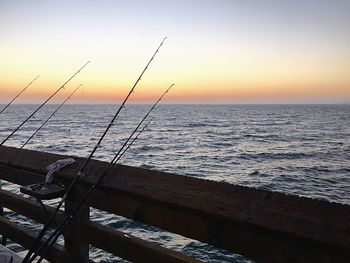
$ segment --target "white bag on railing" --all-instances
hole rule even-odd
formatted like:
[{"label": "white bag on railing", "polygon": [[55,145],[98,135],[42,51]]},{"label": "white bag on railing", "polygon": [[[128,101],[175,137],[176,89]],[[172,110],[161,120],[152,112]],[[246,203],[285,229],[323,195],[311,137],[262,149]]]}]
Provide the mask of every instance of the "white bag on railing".
[{"label": "white bag on railing", "polygon": [[53,179],[53,174],[59,171],[66,166],[73,164],[75,161],[75,160],[71,158],[69,158],[65,159],[59,160],[54,163],[51,164],[46,167],[46,169],[48,172],[45,179],[45,183],[51,183]]}]

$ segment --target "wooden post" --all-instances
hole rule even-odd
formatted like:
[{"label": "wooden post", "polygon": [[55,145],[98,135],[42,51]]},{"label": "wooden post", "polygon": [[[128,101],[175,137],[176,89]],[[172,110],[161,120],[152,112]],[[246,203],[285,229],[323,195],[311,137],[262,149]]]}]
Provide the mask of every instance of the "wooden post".
[{"label": "wooden post", "polygon": [[[1,245],[6,246],[6,242],[7,240],[6,236],[2,235],[1,240]],[[4,214],[3,205],[4,204],[0,203],[0,216],[3,217],[4,217]],[[0,190],[2,187],[2,182],[0,179]]]},{"label": "wooden post", "polygon": [[[83,206],[76,214],[75,218],[71,222],[64,232],[65,248],[70,255],[74,260],[74,262],[81,263],[87,263],[89,260],[89,245],[87,242],[85,235],[81,230],[79,226],[83,222],[87,222],[89,219],[89,206]],[[74,205],[77,199],[72,199],[72,196],[69,196],[65,203],[65,213],[67,213],[74,208]]]}]

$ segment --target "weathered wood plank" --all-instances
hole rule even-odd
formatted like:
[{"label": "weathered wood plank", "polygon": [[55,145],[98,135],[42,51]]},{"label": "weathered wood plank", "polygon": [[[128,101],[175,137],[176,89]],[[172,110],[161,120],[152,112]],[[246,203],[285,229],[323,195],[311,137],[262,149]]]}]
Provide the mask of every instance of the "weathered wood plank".
[{"label": "weathered wood plank", "polygon": [[[66,228],[64,237],[66,250],[72,255],[77,263],[84,263],[88,261],[89,257],[89,244],[87,241],[85,232],[79,231],[79,225],[88,222],[89,218],[89,207],[85,205],[76,212],[73,220],[71,220],[70,225]],[[67,214],[74,209],[76,201],[73,199],[71,199],[71,195],[69,195],[65,203],[65,214]]]},{"label": "weathered wood plank", "polygon": [[[35,240],[36,236],[33,232],[21,226],[17,225],[10,221],[4,218],[0,218],[0,232],[5,235],[10,239],[28,249],[31,247]],[[59,263],[64,262],[74,262],[62,246],[56,244],[45,254],[45,258],[51,262],[55,262]]]},{"label": "weathered wood plank", "polygon": [[[40,204],[34,200],[30,198],[26,198],[22,196],[17,195],[8,191],[0,189],[0,199],[4,207],[6,207],[11,210],[17,213],[25,216],[29,218],[45,224],[48,220],[48,216],[47,212],[45,212]],[[56,217],[56,223],[62,222],[64,214],[64,211],[59,211]],[[54,210],[55,209],[49,206],[45,206],[49,213],[53,213]]]},{"label": "weathered wood plank", "polygon": [[350,257],[350,250],[346,247],[328,244],[322,241],[316,241],[291,235],[249,224],[236,223],[202,215],[176,208],[160,204],[157,205],[154,201],[143,200],[121,193],[117,196],[106,191],[97,190],[93,196],[90,205],[109,212],[114,213],[151,225],[207,243],[256,259],[262,262],[271,262],[271,260],[278,262],[346,262]]},{"label": "weathered wood plank", "polygon": [[[73,238],[77,236],[84,237],[84,243],[89,242],[95,246],[117,255],[125,259],[135,261],[147,258],[154,260],[153,262],[160,262],[156,261],[158,257],[166,259],[166,262],[198,262],[180,254],[134,237],[130,235],[126,235],[120,231],[112,230],[95,223],[90,223],[86,222],[84,226],[76,225],[70,226],[67,232],[74,231]],[[20,196],[5,190],[0,190],[0,200],[3,202],[4,206],[16,212],[34,220],[44,223],[47,221],[47,215],[39,204],[34,200]],[[64,216],[64,212],[60,211],[57,216],[56,219],[58,223],[63,221]],[[49,212],[53,212],[53,207],[46,206],[46,208]],[[73,250],[74,250],[71,244],[65,244]],[[69,243],[69,237],[64,240]],[[139,251],[136,254],[135,251]]]},{"label": "weathered wood plank", "polygon": [[[296,220],[302,221],[304,219],[312,221],[313,230],[308,226],[300,226],[302,233],[312,237],[312,232],[319,224],[322,228],[326,223],[341,222],[340,227],[344,226],[350,217],[341,217],[338,212],[349,211],[349,206],[320,201],[261,190],[187,177],[166,173],[119,165],[112,170],[111,175],[105,181],[104,187],[130,193],[147,198],[165,202],[179,207],[190,208],[200,212],[213,214],[218,217],[233,218],[238,221],[260,225],[272,226],[273,230],[281,226],[285,230],[294,232],[298,230],[292,226]],[[46,173],[45,167],[58,159],[67,157],[60,155],[24,150],[14,159],[13,164],[19,166],[28,171],[34,171],[40,174]],[[106,163],[92,160],[90,167],[86,173],[88,184],[93,182],[106,165]],[[63,179],[72,178],[77,174],[78,168],[83,159],[78,157],[78,163],[62,171],[59,177]],[[14,148],[5,148],[0,151],[0,159],[8,155],[7,151],[14,151]],[[271,222],[271,217],[276,215],[283,218],[282,222]],[[326,239],[337,238],[324,231],[322,238]],[[350,239],[347,235],[346,242],[350,246]],[[338,239],[344,240],[345,234]],[[318,236],[323,231],[317,231]]]},{"label": "weathered wood plank", "polygon": [[[95,194],[91,202],[95,207],[123,215],[189,237],[235,251],[262,261],[270,261],[271,257],[284,261],[298,253],[307,258],[310,253],[317,253],[321,256],[326,253],[331,254],[341,262],[342,257],[349,258],[350,238],[350,206],[277,193],[245,187],[187,177],[126,166],[117,165],[112,170],[101,188]],[[45,167],[58,159],[67,158],[64,156],[32,151],[21,151],[10,165],[24,170],[41,174],[45,174]],[[106,166],[106,163],[92,160],[86,172],[87,178],[83,185],[87,186],[95,182],[97,177]],[[78,163],[60,172],[58,176],[61,180],[69,181],[76,175],[79,167],[82,163],[83,158],[76,158]],[[6,159],[15,149],[2,147],[0,153],[0,159]],[[312,249],[302,249],[305,244],[311,245]],[[276,246],[280,251],[276,252]]]},{"label": "weathered wood plank", "polygon": [[27,171],[7,165],[1,165],[0,163],[0,180],[5,180],[9,182],[21,185],[27,185],[39,182],[42,182],[44,177],[42,175],[35,173]]},{"label": "weathered wood plank", "polygon": [[92,245],[119,256],[120,257],[132,262],[144,262],[155,263],[159,262],[178,263],[182,262],[190,263],[201,262],[177,252],[167,249],[155,244],[151,243],[116,230],[111,229],[93,222],[88,222],[82,226],[82,231],[86,233],[86,237]]}]

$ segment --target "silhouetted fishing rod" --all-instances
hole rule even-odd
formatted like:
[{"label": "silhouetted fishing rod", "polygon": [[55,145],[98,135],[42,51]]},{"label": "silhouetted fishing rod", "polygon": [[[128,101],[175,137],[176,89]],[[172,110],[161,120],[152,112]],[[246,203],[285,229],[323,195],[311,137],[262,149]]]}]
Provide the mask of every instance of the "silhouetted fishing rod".
[{"label": "silhouetted fishing rod", "polygon": [[52,112],[50,116],[42,123],[40,127],[38,127],[35,131],[26,141],[21,147],[16,149],[16,150],[7,163],[7,164],[15,157],[17,153],[27,145],[31,140],[46,124],[57,112],[75,93],[82,85],[83,84],[79,84],[77,88],[54,110],[56,111]]},{"label": "silhouetted fishing rod", "polygon": [[[23,149],[36,134],[42,129],[45,125],[55,114],[74,94],[82,85],[81,83],[66,99],[45,121],[27,140],[21,147],[16,149],[16,150],[13,154],[4,165],[0,168],[0,172],[7,167],[7,166],[11,161],[18,153],[21,149]],[[2,211],[0,211],[0,215],[2,215]],[[3,239],[4,241],[4,236]]]},{"label": "silhouetted fishing rod", "polygon": [[60,87],[43,103],[18,126],[11,134],[7,136],[5,140],[4,139],[0,145],[1,146],[11,137],[12,137],[14,133],[18,131],[23,125],[37,113],[49,100],[57,94],[60,90],[64,88],[66,84],[72,80],[85,66],[91,62],[89,61],[76,72]]},{"label": "silhouetted fishing rod", "polygon": [[135,88],[141,79],[143,75],[148,68],[148,67],[153,60],[156,55],[163,44],[167,37],[165,37],[160,44],[149,61],[132,87],[128,94],[110,122],[107,127],[103,134],[88,157],[80,170],[78,175],[82,175],[82,174],[86,167],[89,161],[93,156],[95,152],[100,145],[105,136],[110,128],[113,124],[116,118],[130,96],[134,91]]},{"label": "silhouetted fishing rod", "polygon": [[[4,165],[0,168],[0,173],[4,169],[6,168],[13,158],[17,155],[20,150],[24,148],[35,135],[42,129],[45,125],[54,115],[73,95],[82,85],[81,83],[66,99],[42,124],[27,140],[21,147],[16,149],[16,150],[13,154]],[[2,215],[1,211],[0,209],[0,215]],[[4,241],[4,236],[3,239]]]},{"label": "silhouetted fishing rod", "polygon": [[[108,175],[114,164],[116,164],[126,152],[126,149],[124,152],[123,150],[125,147],[130,148],[131,145],[147,126],[150,122],[148,122],[135,138],[128,146],[127,145],[137,131],[152,111],[170,89],[175,84],[172,84],[160,97],[149,110],[145,115],[131,134],[127,139],[106,168],[99,177],[96,183],[91,186],[88,192],[86,192],[76,205],[75,205],[67,215],[61,224],[41,245],[34,254],[29,260],[28,262],[32,262],[41,251],[42,253],[41,257],[38,262],[39,263],[42,261],[43,257],[48,250],[52,247],[69,222],[79,210],[88,200],[95,188],[99,186],[106,175]],[[22,262],[27,262],[26,260]]]},{"label": "silhouetted fishing rod", "polygon": [[30,86],[30,85],[41,76],[39,75],[36,77],[28,84],[12,99],[0,112],[1,115],[16,99]]},{"label": "silhouetted fishing rod", "polygon": [[[23,88],[8,104],[0,111],[0,115],[13,103],[16,99],[17,98],[31,85],[34,81],[40,77],[40,75],[39,75],[36,77]],[[6,238],[7,237],[3,236],[1,241],[2,245],[6,245]],[[0,210],[0,215],[3,216],[3,208],[1,205]],[[0,189],[1,187],[1,179],[0,181]],[[0,169],[0,171],[5,167],[4,165],[4,167]]]},{"label": "silhouetted fishing rod", "polygon": [[[120,160],[120,159],[130,147],[133,143],[139,136],[142,132],[147,126],[148,124],[153,118],[147,123],[144,127],[137,135],[127,147],[126,146],[132,137],[140,127],[149,115],[157,105],[162,99],[165,95],[165,94],[169,92],[169,90],[176,84],[171,84],[167,89],[159,98],[149,110],[145,115],[138,125],[132,133],[118,152],[114,157],[107,168],[106,169],[104,173],[108,173],[115,163]],[[122,151],[125,146],[127,148],[123,151]]]},{"label": "silhouetted fishing rod", "polygon": [[[54,212],[51,216],[46,224],[45,224],[38,237],[38,243],[36,240],[35,243],[34,249],[38,244],[45,233],[55,216],[58,212],[60,208],[63,204],[67,197],[73,187],[83,174],[85,170],[88,163],[93,156],[95,152],[100,145],[102,141],[113,124],[119,113],[124,106],[127,101],[144,74],[153,60],[156,55],[166,39],[166,36],[160,44],[148,62],[136,81],[132,87],[122,103],[110,122],[106,128],[104,132],[93,149],[76,176],[68,187],[64,195],[61,200],[58,204]],[[33,253],[31,248],[28,252],[23,262],[29,259],[30,255]]]},{"label": "silhouetted fishing rod", "polygon": [[124,156],[125,153],[138,138],[140,135],[146,128],[151,122],[154,118],[153,116],[144,126],[139,132],[128,145],[124,151],[120,154],[120,158],[118,157],[116,161],[116,162],[123,156]]},{"label": "silhouetted fishing rod", "polygon": [[[41,250],[38,252],[39,254],[42,249],[43,250],[42,255],[38,261],[36,262],[38,263],[42,262],[43,258],[43,257],[50,248],[51,247],[52,247],[60,235],[64,230],[67,225],[69,224],[70,220],[74,218],[75,213],[78,212],[78,211],[85,202],[87,202],[88,197],[79,208],[76,209],[78,210],[71,215],[67,215],[72,217],[68,218],[66,223],[63,223],[65,224],[61,226],[60,225],[61,229],[57,234],[57,236],[51,238],[54,238],[48,246],[48,247],[45,248],[44,245],[42,248],[38,248]],[[118,156],[117,161],[116,159],[115,164],[125,153],[135,141],[143,131],[144,131],[154,118],[153,116],[144,126],[133,139],[130,143],[122,153],[120,153],[121,150],[115,155]],[[132,137],[137,130],[136,128],[132,134]],[[31,262],[36,258],[33,258],[27,262]],[[131,138],[131,136],[130,136],[127,141],[128,142]],[[110,170],[109,168],[108,173]],[[123,148],[125,146],[124,144]]]},{"label": "silhouetted fishing rod", "polygon": [[[145,129],[154,118],[153,116],[146,124],[142,129],[134,138],[131,142],[121,154],[120,158],[114,157],[118,159],[114,162],[116,162],[121,158],[134,142]],[[165,95],[165,94],[169,92],[169,90],[176,84],[171,84],[168,88],[161,96],[151,108],[147,114],[145,116],[138,127],[139,128],[140,126],[145,120],[150,113],[162,99]]]}]

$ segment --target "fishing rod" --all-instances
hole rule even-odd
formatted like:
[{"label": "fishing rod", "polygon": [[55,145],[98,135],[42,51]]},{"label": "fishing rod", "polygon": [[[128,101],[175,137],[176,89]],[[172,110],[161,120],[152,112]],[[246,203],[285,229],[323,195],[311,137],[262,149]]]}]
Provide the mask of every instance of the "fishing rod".
[{"label": "fishing rod", "polygon": [[[0,111],[0,115],[17,99],[30,85],[40,77],[40,75],[38,75],[21,90],[6,106]],[[3,236],[1,241],[2,245],[6,245],[6,238],[7,237]],[[4,215],[3,208],[1,205],[0,210],[0,216],[2,216]],[[1,179],[0,181],[0,189],[1,187]],[[2,167],[1,171],[3,169]]]},{"label": "fishing rod", "polygon": [[[57,109],[43,122],[41,126],[37,128],[37,129],[27,140],[20,148],[17,148],[13,155],[9,158],[7,162],[1,167],[0,172],[4,170],[11,161],[17,154],[20,150],[24,148],[29,142],[45,125],[55,114],[74,94],[82,85],[81,83],[65,100],[65,101],[61,103]],[[0,210],[0,215],[3,216],[3,211]],[[3,236],[2,243],[6,242],[4,238]]]},{"label": "fishing rod", "polygon": [[40,77],[40,75],[37,76],[28,84],[11,100],[0,112],[1,115],[16,99],[28,88],[28,87]]},{"label": "fishing rod", "polygon": [[[37,251],[36,254],[40,253],[44,249],[43,253],[41,257],[38,262],[39,263],[42,261],[44,255],[54,244],[64,229],[68,224],[70,220],[74,218],[75,213],[77,213],[84,203],[86,203],[91,195],[94,189],[100,185],[104,177],[108,175],[113,165],[117,163],[125,153],[126,151],[145,129],[152,119],[148,122],[135,138],[132,141],[122,153],[122,151],[139,128],[162,98],[169,90],[174,84],[172,84],[163,94],[153,106],[147,113],[125,142],[118,152],[114,157],[108,166],[100,176],[95,184],[91,186],[90,190],[83,196],[75,207],[71,211],[67,216],[62,223],[56,230],[42,245]],[[48,247],[47,246],[51,239],[53,239]],[[30,262],[35,259],[34,255]]]},{"label": "fishing rod", "polygon": [[82,85],[83,84],[79,84],[75,90],[56,108],[54,112],[52,112],[50,116],[42,123],[40,127],[38,127],[35,131],[26,141],[21,147],[16,149],[16,150],[9,160],[8,160],[6,164],[3,168],[15,157],[17,153],[27,145],[31,140],[46,124],[57,112],[75,93]]},{"label": "fishing rod", "polygon": [[[138,139],[139,136],[145,129],[154,118],[153,116],[146,124],[142,129],[134,138],[131,142],[121,154],[120,158],[118,157],[116,161],[116,162],[121,158],[134,142],[134,141]],[[149,114],[156,106],[162,99],[165,95],[165,94],[169,92],[169,90],[176,84],[171,84],[168,88],[161,96],[156,102],[146,115],[141,122],[141,123],[138,127],[142,124]]]},{"label": "fishing rod", "polygon": [[[120,159],[123,155],[124,156],[125,153],[138,138],[140,135],[146,128],[151,122],[154,118],[153,116],[144,126],[140,131],[133,139],[128,145],[124,151],[119,155],[121,155]],[[119,156],[118,159],[119,161]]]},{"label": "fishing rod", "polygon": [[1,142],[0,146],[1,146],[11,137],[30,119],[49,101],[53,97],[62,89],[64,88],[66,84],[72,80],[86,65],[90,63],[90,61],[89,61],[77,71],[61,86],[44,102],[31,114],[10,134]]},{"label": "fishing rod", "polygon": [[82,167],[71,183],[68,187],[64,195],[46,224],[44,226],[36,240],[34,244],[33,249],[29,250],[23,262],[26,262],[29,258],[33,252],[33,251],[38,244],[56,215],[63,204],[74,185],[79,181],[81,177],[84,177],[84,172],[89,162],[100,145],[102,141],[113,124],[119,113],[131,95],[151,63],[166,39],[168,37],[165,37],[160,44],[148,62],[136,81],[132,87],[122,103],[115,114],[96,144],[88,157],[85,161]]},{"label": "fishing rod", "polygon": [[[39,259],[38,263],[40,263],[43,258],[43,256],[54,244],[69,222],[79,210],[88,200],[92,193],[95,189],[97,187],[101,184],[103,179],[107,176],[114,165],[119,161],[126,151],[132,144],[137,138],[142,131],[146,128],[150,121],[146,125],[128,146],[127,145],[137,131],[152,111],[165,95],[171,88],[175,84],[172,84],[160,97],[149,110],[130,135],[119,150],[99,177],[96,183],[91,186],[88,192],[87,191],[79,201],[67,215],[60,225],[45,241],[37,250],[34,254],[29,260],[28,262],[32,262],[38,254],[42,252],[41,258]],[[124,152],[123,150],[127,146],[127,148]]]},{"label": "fishing rod", "polygon": [[97,149],[100,145],[105,136],[110,128],[113,124],[116,118],[130,96],[134,91],[135,88],[141,79],[143,75],[148,68],[150,64],[153,60],[156,55],[163,44],[167,37],[165,37],[160,44],[149,61],[134,84],[126,97],[123,102],[120,106],[118,110],[115,114],[111,121],[97,143],[87,159],[86,160],[81,169],[79,172],[79,175],[82,175],[83,171],[86,167],[89,161],[93,156],[93,155]]}]

